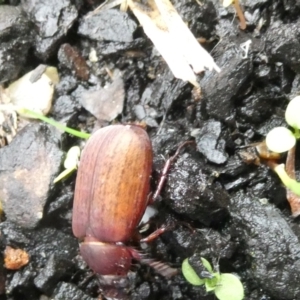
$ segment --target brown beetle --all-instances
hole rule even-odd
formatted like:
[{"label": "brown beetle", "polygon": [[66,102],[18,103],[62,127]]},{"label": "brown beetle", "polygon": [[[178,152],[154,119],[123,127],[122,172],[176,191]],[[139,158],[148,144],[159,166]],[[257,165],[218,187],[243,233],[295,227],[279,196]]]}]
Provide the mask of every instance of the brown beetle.
[{"label": "brown beetle", "polygon": [[[132,259],[143,260],[140,252],[126,244],[132,238],[149,202],[150,186],[150,178],[152,170],[152,160],[153,156],[151,143],[147,134],[141,127],[133,125],[112,125],[99,130],[91,136],[84,149],[82,154],[76,182],[72,225],[74,235],[81,240],[80,251],[82,256],[92,270],[99,274],[102,282],[106,285],[113,285],[118,288],[126,285],[126,276],[131,267]],[[173,275],[175,269],[152,260],[143,259],[150,265],[165,275]],[[162,183],[165,179],[165,174],[162,175]],[[168,166],[163,172],[167,172]]]}]

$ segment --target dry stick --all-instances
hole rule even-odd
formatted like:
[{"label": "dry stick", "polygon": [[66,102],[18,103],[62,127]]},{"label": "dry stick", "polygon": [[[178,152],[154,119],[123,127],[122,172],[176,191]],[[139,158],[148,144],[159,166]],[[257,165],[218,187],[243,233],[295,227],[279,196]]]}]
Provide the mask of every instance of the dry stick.
[{"label": "dry stick", "polygon": [[243,12],[239,3],[239,0],[235,0],[233,4],[237,13],[238,17],[240,21],[240,28],[243,30],[247,29],[246,28],[246,22]]},{"label": "dry stick", "polygon": [[[296,217],[300,215],[300,197],[287,188],[286,190],[287,192],[287,199],[290,204],[293,218],[294,217]],[[295,155],[296,147],[294,146],[293,148],[288,151],[286,162],[286,171],[288,175],[291,179],[296,179],[295,174]]]},{"label": "dry stick", "polygon": [[106,0],[95,9],[91,12],[86,15],[85,18],[88,18],[96,14],[100,11],[104,9],[107,10],[121,4],[121,6],[124,1],[125,0]]}]

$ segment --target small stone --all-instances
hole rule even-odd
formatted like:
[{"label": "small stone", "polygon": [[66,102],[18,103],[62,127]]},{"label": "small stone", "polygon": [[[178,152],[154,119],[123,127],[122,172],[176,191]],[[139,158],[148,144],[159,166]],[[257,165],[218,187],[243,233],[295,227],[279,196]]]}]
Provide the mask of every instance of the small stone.
[{"label": "small stone", "polygon": [[50,131],[49,127],[42,124],[30,124],[20,131],[11,143],[7,146],[0,150],[0,198],[3,204],[3,209],[6,215],[7,219],[23,227],[30,228],[35,228],[43,215],[44,207],[50,194],[52,182],[59,170],[62,161],[63,153],[59,147]]},{"label": "small stone", "polygon": [[6,82],[16,78],[26,61],[27,57],[27,53],[32,44],[31,25],[29,21],[24,14],[20,8],[12,6],[4,5],[0,5],[0,42],[1,46],[0,51],[0,82]]},{"label": "small stone", "polygon": [[68,273],[72,274],[71,273],[72,261],[68,260],[62,258],[57,255],[51,255],[45,266],[34,279],[34,283],[37,288],[41,290],[45,293],[48,294],[52,292],[56,286],[60,279]]},{"label": "small stone", "polygon": [[5,268],[11,270],[17,270],[28,264],[29,260],[29,256],[27,252],[25,250],[19,249],[15,249],[9,246],[7,246],[4,253],[5,257],[4,258]]},{"label": "small stone", "polygon": [[52,295],[51,299],[60,300],[72,299],[73,300],[96,300],[100,298],[94,298],[90,297],[83,292],[73,284],[69,283],[62,282],[60,283],[59,283],[54,292]]},{"label": "small stone", "polygon": [[78,15],[77,8],[73,5],[71,0],[54,0],[50,1],[28,0],[22,3],[23,8],[30,17],[36,28],[38,29],[35,33],[34,40],[35,38],[35,52],[41,59],[46,60],[52,55],[56,54],[59,43],[74,23]]},{"label": "small stone", "polygon": [[285,24],[281,21],[274,22],[269,28],[266,33],[266,52],[273,62],[281,62],[290,67],[297,73],[300,73],[300,43],[298,37],[300,33],[299,28],[300,23],[299,20],[297,22],[289,24]]},{"label": "small stone", "polygon": [[78,33],[93,40],[102,41],[129,42],[133,41],[133,34],[137,27],[137,25],[134,21],[129,18],[127,13],[119,10],[113,9],[109,9],[111,10],[102,11],[87,18],[83,18],[79,25]]},{"label": "small stone", "polygon": [[221,138],[221,123],[214,121],[207,121],[200,130],[196,138],[197,146],[198,150],[211,162],[217,164],[222,164],[226,162],[228,158],[228,154],[225,151],[225,140]]},{"label": "small stone", "polygon": [[249,58],[245,59],[242,57],[242,53],[237,53],[236,45],[237,41],[232,42],[229,40],[224,38],[220,43],[218,49],[219,53],[217,63],[221,67],[222,72],[218,74],[211,72],[206,72],[201,82],[202,98],[201,105],[205,106],[207,113],[210,117],[218,120],[227,121],[234,118],[234,101],[239,95],[241,88],[247,84],[248,77],[252,70],[252,60]]},{"label": "small stone", "polygon": [[53,95],[54,91],[54,83],[46,74],[42,74],[36,81],[32,82],[31,79],[35,71],[31,71],[16,81],[9,85],[7,92],[13,104],[23,108],[29,109],[42,114],[45,115],[49,112],[51,108]]},{"label": "small stone", "polygon": [[124,83],[121,77],[117,77],[113,82],[113,83],[106,88],[101,89],[96,91],[88,91],[83,93],[80,101],[83,107],[95,116],[98,120],[105,121],[109,122],[115,119],[123,110],[124,100],[125,98]]}]

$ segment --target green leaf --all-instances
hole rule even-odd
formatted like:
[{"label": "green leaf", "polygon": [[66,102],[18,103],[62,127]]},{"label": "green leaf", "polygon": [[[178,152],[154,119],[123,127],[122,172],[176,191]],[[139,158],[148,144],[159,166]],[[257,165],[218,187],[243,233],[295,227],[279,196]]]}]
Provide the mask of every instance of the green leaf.
[{"label": "green leaf", "polygon": [[236,276],[232,274],[228,273],[221,274],[220,281],[214,291],[216,296],[219,300],[242,300],[244,297],[244,289],[242,284],[239,278]]},{"label": "green leaf", "polygon": [[199,278],[199,277],[191,266],[188,261],[188,259],[185,259],[182,264],[182,271],[183,275],[187,281],[193,285],[198,286],[203,285],[205,282],[206,281]]},{"label": "green leaf", "polygon": [[296,97],[290,101],[286,109],[285,116],[286,122],[291,126],[294,128],[300,129],[300,114],[299,116],[300,108],[300,96],[298,96]]},{"label": "green leaf", "polygon": [[296,139],[293,133],[288,129],[284,127],[278,127],[274,128],[267,134],[266,139],[266,144],[269,149],[274,152],[278,153],[282,153],[287,151],[291,149],[296,143]]},{"label": "green leaf", "polygon": [[215,273],[213,273],[213,275],[217,280],[218,283],[221,279],[221,274],[217,272]]},{"label": "green leaf", "polygon": [[203,265],[207,270],[208,271],[211,273],[213,272],[213,269],[211,265],[205,258],[201,257],[201,260]]},{"label": "green leaf", "polygon": [[[219,278],[214,275],[216,274],[212,274],[215,276],[211,279],[206,279],[205,282],[206,291],[209,292],[215,290],[217,286],[219,281],[218,279]],[[217,274],[219,275],[218,272]]]}]

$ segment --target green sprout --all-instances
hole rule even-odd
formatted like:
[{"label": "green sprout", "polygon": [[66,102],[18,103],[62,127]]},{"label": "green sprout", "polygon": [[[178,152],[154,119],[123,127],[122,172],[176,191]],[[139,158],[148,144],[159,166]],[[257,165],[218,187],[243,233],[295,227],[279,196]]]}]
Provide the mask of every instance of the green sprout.
[{"label": "green sprout", "polygon": [[223,273],[215,272],[209,262],[205,258],[201,257],[202,264],[207,271],[209,276],[205,276],[205,278],[200,278],[195,271],[191,266],[188,261],[188,259],[185,259],[182,264],[182,272],[186,280],[193,285],[198,286],[205,285],[206,291],[209,292],[214,292],[215,296],[220,300],[242,300],[244,297],[244,289],[242,284],[239,278],[233,274],[227,273]]},{"label": "green sprout", "polygon": [[300,196],[300,182],[298,182],[294,179],[290,178],[285,169],[285,165],[284,164],[280,164],[275,167],[274,170],[277,174],[281,180],[284,185],[295,194],[299,196]]},{"label": "green sprout", "polygon": [[27,118],[31,118],[38,119],[51,125],[57,128],[58,129],[63,131],[80,138],[84,139],[88,139],[91,135],[87,133],[75,130],[64,125],[47,117],[46,117],[43,115],[34,111],[24,108],[19,108],[16,110],[19,115],[20,115]]},{"label": "green sprout", "polygon": [[61,173],[54,179],[53,183],[56,183],[61,180],[66,178],[77,169],[78,164],[80,155],[80,148],[77,146],[72,146],[67,153],[64,163],[65,170]]},{"label": "green sprout", "polygon": [[[273,129],[267,134],[266,139],[266,144],[269,149],[274,152],[281,153],[291,150],[295,146],[296,142],[300,137],[300,131],[299,133],[300,125],[300,118],[299,114],[300,108],[300,95],[290,101],[286,109],[285,115],[285,119],[288,124],[294,129],[290,130],[284,127],[277,127]],[[290,177],[288,173],[286,172],[284,164],[280,164],[273,168],[274,170],[280,178],[283,184],[295,194],[300,196],[300,183],[295,180],[295,179]]]}]

